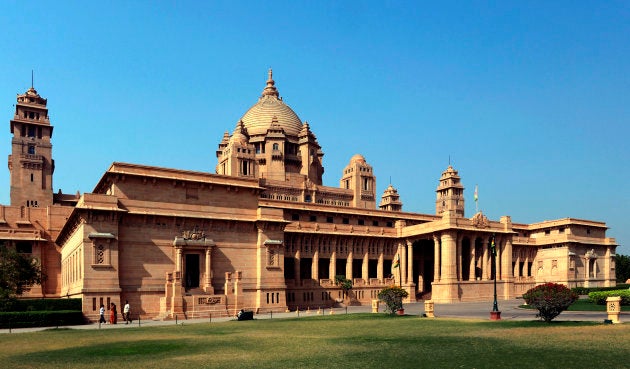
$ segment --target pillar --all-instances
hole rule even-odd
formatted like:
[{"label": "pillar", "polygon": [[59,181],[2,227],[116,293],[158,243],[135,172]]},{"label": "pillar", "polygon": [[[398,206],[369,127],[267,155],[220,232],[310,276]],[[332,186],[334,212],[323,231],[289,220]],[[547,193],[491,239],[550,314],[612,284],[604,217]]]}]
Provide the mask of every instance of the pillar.
[{"label": "pillar", "polygon": [[462,249],[463,235],[458,235],[457,239],[456,248],[457,271],[457,278],[460,282],[461,281],[463,280],[462,271]]},{"label": "pillar", "polygon": [[489,248],[489,239],[486,235],[482,239],[482,247],[483,251],[482,262],[482,280],[488,280],[490,279],[490,275]]},{"label": "pillar", "polygon": [[181,273],[182,271],[182,250],[181,248],[177,248],[176,251],[176,271]]},{"label": "pillar", "polygon": [[442,251],[441,260],[441,268],[442,270],[441,281],[448,282],[452,282],[457,280],[456,267],[456,232],[446,232],[441,235],[441,246]]},{"label": "pillar", "polygon": [[407,260],[408,258],[407,267],[407,283],[409,284],[413,283],[413,243],[410,241],[406,241],[407,245]]},{"label": "pillar", "polygon": [[365,245],[364,244],[362,248],[363,250],[362,273],[362,278],[366,283],[369,282],[368,264],[369,256],[369,247]]},{"label": "pillar", "polygon": [[295,254],[294,264],[295,268],[294,267],[295,274],[294,278],[296,282],[296,286],[301,286],[301,271],[300,267],[301,253],[299,249],[298,249]]},{"label": "pillar", "polygon": [[207,292],[213,293],[212,288],[211,279],[212,281],[211,259],[211,251],[212,251],[211,247],[207,247],[205,251],[205,276],[204,291]]},{"label": "pillar", "polygon": [[384,249],[382,241],[379,241],[378,250],[378,254],[377,273],[377,277],[381,284],[384,280],[384,269],[383,271],[384,263],[384,253],[383,251]]},{"label": "pillar", "polygon": [[435,235],[433,236],[434,242],[434,282],[439,282],[441,279],[441,272],[440,267],[441,263],[440,252],[440,241],[439,236]]},{"label": "pillar", "polygon": [[319,280],[319,274],[318,270],[319,264],[319,251],[317,248],[313,254],[311,270],[311,279],[315,280]]},{"label": "pillar", "polygon": [[408,261],[407,252],[407,248],[404,246],[406,245],[402,243],[398,246],[401,251],[400,267],[401,269],[400,273],[402,281],[400,282],[403,284],[408,284],[407,275],[407,259]]},{"label": "pillar", "polygon": [[470,281],[474,281],[476,276],[476,270],[475,272],[476,266],[476,237],[472,237],[470,241],[470,260],[469,275],[469,279]]},{"label": "pillar", "polygon": [[506,235],[502,253],[501,254],[501,266],[502,264],[501,273],[501,280],[505,280],[509,281],[513,279],[512,277],[513,273],[511,272],[512,264],[512,244],[510,235]]},{"label": "pillar", "polygon": [[346,262],[346,279],[353,280],[354,276],[352,274],[352,270],[353,254],[352,247],[354,246],[350,246],[350,250],[348,253],[347,259]]},{"label": "pillar", "polygon": [[333,281],[335,280],[336,272],[336,246],[335,244],[335,249],[333,249],[329,263],[329,279]]}]

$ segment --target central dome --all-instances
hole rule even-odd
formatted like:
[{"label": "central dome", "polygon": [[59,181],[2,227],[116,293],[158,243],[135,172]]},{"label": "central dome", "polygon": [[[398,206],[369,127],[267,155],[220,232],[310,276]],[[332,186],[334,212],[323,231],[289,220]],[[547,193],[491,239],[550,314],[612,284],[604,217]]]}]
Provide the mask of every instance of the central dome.
[{"label": "central dome", "polygon": [[257,103],[252,106],[243,116],[241,120],[249,136],[266,134],[271,125],[273,119],[277,118],[278,125],[282,128],[287,136],[293,136],[297,137],[302,127],[302,122],[295,112],[287,105],[282,101],[276,88],[274,80],[272,78],[272,70],[270,69],[266,87],[264,89],[262,95]]}]

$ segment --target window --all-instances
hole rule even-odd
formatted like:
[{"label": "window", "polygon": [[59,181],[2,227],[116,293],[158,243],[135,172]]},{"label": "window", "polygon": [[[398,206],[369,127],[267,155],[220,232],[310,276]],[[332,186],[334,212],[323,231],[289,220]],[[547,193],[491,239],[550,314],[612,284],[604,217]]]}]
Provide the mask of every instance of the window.
[{"label": "window", "polygon": [[300,219],[300,218],[299,214],[292,214],[292,220],[295,221],[299,221]]},{"label": "window", "polygon": [[343,218],[342,221],[343,224],[349,224],[349,218]]},{"label": "window", "polygon": [[305,200],[304,200],[305,202],[310,203],[311,201],[311,195],[305,195]]},{"label": "window", "polygon": [[329,223],[333,223],[333,217],[330,217],[330,216],[326,218],[326,222]]},{"label": "window", "polygon": [[318,221],[317,220],[317,217],[314,215],[310,215],[309,220],[309,221],[314,222]]},{"label": "window", "polygon": [[390,221],[389,220],[386,224],[387,227],[393,227],[393,223]]},{"label": "window", "polygon": [[364,225],[364,220],[363,219],[359,219],[358,221],[358,225]]},{"label": "window", "polygon": [[274,143],[272,147],[273,147],[273,150],[279,150],[279,146],[278,143]]},{"label": "window", "polygon": [[550,235],[550,230],[545,230],[545,235]]},{"label": "window", "polygon": [[33,145],[29,145],[28,148],[28,154],[33,155],[35,154],[35,146]]},{"label": "window", "polygon": [[375,220],[373,222],[373,226],[379,226],[379,222]]},{"label": "window", "polygon": [[27,136],[30,137],[35,137],[36,132],[35,131],[35,127],[29,125],[27,129]]}]

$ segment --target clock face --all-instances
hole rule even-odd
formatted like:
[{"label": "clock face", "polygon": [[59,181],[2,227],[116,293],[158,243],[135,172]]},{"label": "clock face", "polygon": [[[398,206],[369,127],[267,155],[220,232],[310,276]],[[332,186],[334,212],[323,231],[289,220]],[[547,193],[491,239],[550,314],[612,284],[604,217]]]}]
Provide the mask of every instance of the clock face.
[{"label": "clock face", "polygon": [[617,309],[615,309],[616,307],[614,303],[610,303],[608,307],[609,309],[609,311],[614,311]]}]

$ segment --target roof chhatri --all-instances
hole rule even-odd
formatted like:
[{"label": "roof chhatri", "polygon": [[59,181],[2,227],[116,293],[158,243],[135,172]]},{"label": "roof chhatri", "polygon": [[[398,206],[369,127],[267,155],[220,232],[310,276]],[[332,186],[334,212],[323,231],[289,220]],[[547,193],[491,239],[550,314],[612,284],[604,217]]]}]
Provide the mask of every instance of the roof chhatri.
[{"label": "roof chhatri", "polygon": [[276,87],[275,86],[275,82],[272,77],[272,69],[270,68],[268,72],[268,77],[267,84],[262,93],[261,97],[268,96],[274,96],[279,99],[279,93]]}]

